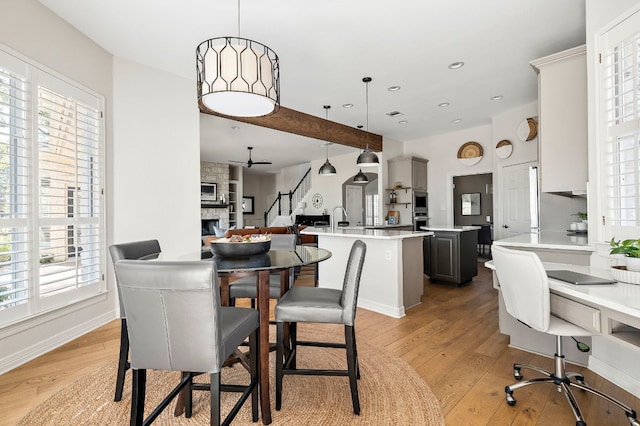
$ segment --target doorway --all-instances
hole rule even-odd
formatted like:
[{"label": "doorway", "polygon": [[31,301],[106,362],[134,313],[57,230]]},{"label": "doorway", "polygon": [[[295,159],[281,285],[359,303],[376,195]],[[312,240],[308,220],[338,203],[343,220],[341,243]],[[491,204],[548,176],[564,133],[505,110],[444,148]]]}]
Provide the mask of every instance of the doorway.
[{"label": "doorway", "polygon": [[351,177],[344,182],[342,190],[343,198],[343,203],[348,215],[346,219],[351,226],[368,226],[380,223],[378,203],[378,175],[373,173],[366,173],[369,182],[364,185],[353,183],[353,177]]},{"label": "doorway", "polygon": [[460,226],[478,225],[491,224],[493,221],[493,177],[492,173],[457,176],[453,176],[453,198],[454,226]]}]

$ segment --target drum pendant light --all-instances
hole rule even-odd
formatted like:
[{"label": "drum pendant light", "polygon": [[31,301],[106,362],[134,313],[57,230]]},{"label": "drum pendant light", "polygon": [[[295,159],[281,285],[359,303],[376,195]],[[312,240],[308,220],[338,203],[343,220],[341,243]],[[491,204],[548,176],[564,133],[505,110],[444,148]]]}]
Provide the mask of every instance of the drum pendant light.
[{"label": "drum pendant light", "polygon": [[[331,176],[336,175],[337,172],[334,166],[329,162],[328,155],[328,148],[331,143],[327,142],[325,143],[326,151],[326,161],[323,166],[319,169],[319,175],[324,176]],[[331,108],[330,105],[324,105],[325,113],[325,139],[328,139],[328,110]]]},{"label": "drum pendant light", "polygon": [[238,0],[238,37],[220,37],[207,40],[199,44],[196,49],[197,87],[198,102],[201,110],[237,117],[255,117],[268,115],[277,112],[280,106],[279,61],[277,54],[267,46],[255,41],[239,37],[240,29],[240,0]]},{"label": "drum pendant light", "polygon": [[369,110],[369,105],[368,86],[372,79],[371,77],[365,77],[361,80],[365,83],[366,89],[366,132],[367,141],[365,149],[359,156],[356,163],[360,166],[370,167],[379,165],[379,160],[376,154],[369,148],[368,143],[368,132]]}]

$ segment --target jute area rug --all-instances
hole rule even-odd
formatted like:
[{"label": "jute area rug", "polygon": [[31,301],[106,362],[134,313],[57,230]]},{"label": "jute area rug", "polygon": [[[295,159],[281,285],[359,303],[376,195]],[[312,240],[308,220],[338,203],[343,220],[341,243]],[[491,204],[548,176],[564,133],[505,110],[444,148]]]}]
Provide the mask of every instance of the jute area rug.
[{"label": "jute area rug", "polygon": [[[347,377],[301,376],[285,376],[283,383],[283,403],[281,411],[276,411],[274,405],[275,369],[273,352],[270,357],[272,415],[273,425],[389,425],[394,424],[417,425],[445,425],[437,399],[428,386],[407,363],[383,349],[358,340],[358,353],[362,378],[358,382],[361,407],[361,414],[357,416],[353,414],[348,381]],[[125,425],[129,423],[131,393],[130,372],[128,372],[122,402],[113,402],[114,383],[117,366],[115,362],[92,374],[83,377],[38,406],[20,421],[18,425]],[[298,356],[298,368],[346,368],[345,350],[301,347]],[[194,391],[193,416],[189,419],[173,416],[174,402],[153,423],[159,425],[209,425],[209,392]],[[149,413],[179,380],[179,373],[151,371],[147,373],[147,393],[145,411]],[[325,330],[311,334],[302,324],[299,328],[300,339],[334,341],[341,336],[341,329]],[[224,368],[223,383],[246,383],[249,375],[239,364],[231,368]],[[233,423],[239,425],[261,425],[251,422],[250,400],[245,404]],[[235,402],[236,394],[223,393],[222,409],[225,414]],[[208,381],[208,374],[198,376],[198,381]]]}]

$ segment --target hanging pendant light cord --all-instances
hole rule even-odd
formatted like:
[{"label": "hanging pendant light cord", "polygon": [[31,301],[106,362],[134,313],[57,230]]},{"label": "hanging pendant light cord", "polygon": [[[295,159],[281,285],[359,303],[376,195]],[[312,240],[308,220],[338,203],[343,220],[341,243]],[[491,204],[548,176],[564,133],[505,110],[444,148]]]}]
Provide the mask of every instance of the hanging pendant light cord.
[{"label": "hanging pendant light cord", "polygon": [[237,6],[238,14],[238,26],[237,24],[238,30],[238,38],[240,38],[240,0],[238,0],[238,8]]},{"label": "hanging pendant light cord", "polygon": [[[368,86],[369,82],[366,82],[366,126],[366,130],[368,134],[369,129],[368,130],[369,112],[369,105]],[[368,146],[368,135],[367,136],[367,148]]]}]

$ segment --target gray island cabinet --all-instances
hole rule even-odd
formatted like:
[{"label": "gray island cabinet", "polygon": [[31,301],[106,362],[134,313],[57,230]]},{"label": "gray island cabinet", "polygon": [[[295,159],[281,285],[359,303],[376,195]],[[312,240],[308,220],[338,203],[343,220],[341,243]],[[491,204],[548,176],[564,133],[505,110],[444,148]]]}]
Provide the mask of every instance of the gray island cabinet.
[{"label": "gray island cabinet", "polygon": [[477,251],[478,231],[481,227],[473,226],[433,227],[421,227],[422,230],[434,232],[433,236],[425,237],[423,244],[424,272],[432,281],[440,281],[453,283],[457,285],[470,281],[477,275]]}]

